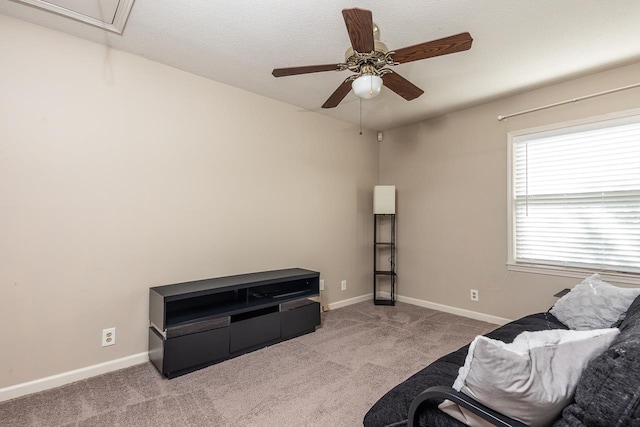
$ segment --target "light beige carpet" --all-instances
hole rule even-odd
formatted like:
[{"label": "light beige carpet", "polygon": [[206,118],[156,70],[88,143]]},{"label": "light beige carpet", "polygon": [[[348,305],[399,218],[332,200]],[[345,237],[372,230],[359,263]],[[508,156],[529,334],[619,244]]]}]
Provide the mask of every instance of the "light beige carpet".
[{"label": "light beige carpet", "polygon": [[321,326],[313,333],[274,345],[171,380],[162,378],[150,362],[0,404],[0,425],[5,427],[54,426],[273,426],[358,426],[371,405],[388,390],[439,357],[466,344],[476,336],[494,329],[495,325],[398,302],[395,307],[376,306],[371,302],[364,302],[324,313]]}]

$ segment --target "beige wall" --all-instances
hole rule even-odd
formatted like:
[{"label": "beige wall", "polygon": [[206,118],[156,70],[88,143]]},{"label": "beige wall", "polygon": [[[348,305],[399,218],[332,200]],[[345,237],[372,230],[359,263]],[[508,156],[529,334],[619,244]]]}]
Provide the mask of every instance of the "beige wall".
[{"label": "beige wall", "polygon": [[[378,182],[378,148],[374,133],[358,134],[357,127],[101,46],[0,15],[0,325],[0,388],[147,351],[148,288],[152,286],[226,275],[298,266],[319,271],[326,282],[325,303],[371,293],[371,203],[373,186]],[[101,329],[117,327],[117,345],[101,348]],[[339,290],[342,278],[348,280],[348,291]]]},{"label": "beige wall", "polygon": [[[588,76],[471,108],[413,125],[386,131],[380,150],[371,131],[360,137],[356,127],[139,58],[0,15],[0,307],[1,337],[0,388],[146,351],[147,298],[149,286],[239,273],[297,266],[320,271],[327,285],[322,302],[334,302],[371,293],[371,208],[373,184],[395,184],[398,192],[398,294],[507,318],[547,309],[555,300],[551,295],[577,280],[506,271],[506,132],[638,107],[638,89],[498,122],[495,116],[637,82],[640,63]],[[102,328],[117,327],[117,345],[105,348],[99,346]],[[469,288],[480,289],[480,303],[469,302]],[[348,291],[339,291],[341,279],[348,280]]]},{"label": "beige wall", "polygon": [[[398,196],[398,291],[400,295],[512,319],[528,313],[547,310],[554,302],[553,293],[577,283],[579,279],[507,271],[507,132],[640,107],[640,88],[626,91],[526,115],[499,122],[497,116],[635,83],[640,80],[640,63],[576,79],[450,114],[410,126],[387,131],[380,152],[380,184],[396,184]],[[480,302],[471,302],[469,296],[470,288],[480,290]]]}]

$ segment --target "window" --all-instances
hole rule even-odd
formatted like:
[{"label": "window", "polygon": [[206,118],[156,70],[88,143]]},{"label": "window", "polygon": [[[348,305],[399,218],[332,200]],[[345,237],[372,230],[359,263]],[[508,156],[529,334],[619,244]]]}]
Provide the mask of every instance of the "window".
[{"label": "window", "polygon": [[510,195],[509,211],[510,227],[509,265],[511,269],[534,271],[541,268],[557,272],[584,269],[618,273],[640,273],[640,115],[634,115],[551,129],[518,132],[509,135],[510,169],[509,191]]}]

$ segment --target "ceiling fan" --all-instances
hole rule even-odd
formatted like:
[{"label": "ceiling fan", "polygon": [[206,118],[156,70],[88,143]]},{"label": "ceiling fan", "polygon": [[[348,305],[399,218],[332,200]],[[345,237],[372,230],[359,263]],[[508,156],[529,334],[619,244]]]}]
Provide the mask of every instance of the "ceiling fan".
[{"label": "ceiling fan", "polygon": [[357,8],[343,10],[342,12],[352,46],[346,51],[344,63],[282,68],[273,69],[272,75],[278,77],[328,71],[339,71],[348,70],[356,74],[349,76],[323,104],[321,108],[335,108],[353,88],[357,96],[366,99],[376,96],[380,91],[383,84],[406,100],[413,100],[425,92],[386,66],[394,66],[409,62],[462,51],[470,49],[473,40],[468,32],[391,51],[379,39],[379,29],[373,24],[371,11]]}]

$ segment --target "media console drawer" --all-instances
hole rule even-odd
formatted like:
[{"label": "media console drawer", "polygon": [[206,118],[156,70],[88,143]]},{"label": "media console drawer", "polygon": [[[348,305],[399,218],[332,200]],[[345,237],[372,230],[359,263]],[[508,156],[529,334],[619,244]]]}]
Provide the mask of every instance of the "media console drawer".
[{"label": "media console drawer", "polygon": [[149,358],[156,368],[169,379],[184,374],[261,347],[303,334],[313,332],[320,323],[320,305],[312,299],[319,297],[319,273],[299,268],[247,274],[154,287],[150,288],[149,301]]},{"label": "media console drawer", "polygon": [[229,349],[231,353],[234,353],[254,348],[264,344],[277,341],[280,337],[280,316],[276,306],[276,311],[247,319],[232,322],[230,328],[230,336]]},{"label": "media console drawer", "polygon": [[221,328],[212,330],[168,339],[165,344],[164,353],[165,360],[164,369],[169,373],[181,371],[196,366],[203,365],[211,361],[222,360],[226,359],[229,355],[228,343],[230,332],[229,328]]},{"label": "media console drawer", "polygon": [[281,308],[281,334],[282,338],[291,338],[315,330],[315,327],[320,324],[320,303],[308,300],[307,301],[308,303],[304,305],[290,309],[286,309]]}]

